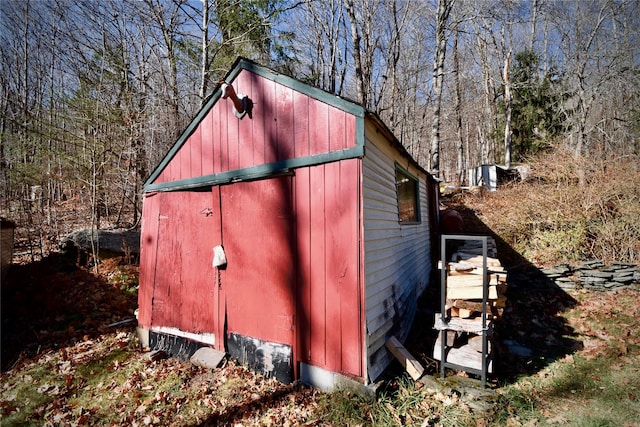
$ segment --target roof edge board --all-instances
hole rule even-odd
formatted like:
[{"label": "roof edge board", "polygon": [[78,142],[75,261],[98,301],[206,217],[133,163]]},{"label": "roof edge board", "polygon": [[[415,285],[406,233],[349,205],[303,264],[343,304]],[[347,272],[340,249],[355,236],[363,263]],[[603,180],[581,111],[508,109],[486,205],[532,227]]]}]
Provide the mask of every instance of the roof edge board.
[{"label": "roof edge board", "polygon": [[144,187],[152,183],[158,177],[180,149],[201,123],[215,103],[221,96],[221,85],[218,85],[205,104],[201,108],[196,115],[174,143],[158,165],[149,176],[142,186]]},{"label": "roof edge board", "polygon": [[318,100],[326,103],[344,111],[363,118],[365,114],[365,108],[353,101],[344,98],[303,82],[295,78],[274,71],[245,58],[240,58],[235,68],[227,75],[230,80],[235,79],[242,69],[246,70],[283,85]]}]

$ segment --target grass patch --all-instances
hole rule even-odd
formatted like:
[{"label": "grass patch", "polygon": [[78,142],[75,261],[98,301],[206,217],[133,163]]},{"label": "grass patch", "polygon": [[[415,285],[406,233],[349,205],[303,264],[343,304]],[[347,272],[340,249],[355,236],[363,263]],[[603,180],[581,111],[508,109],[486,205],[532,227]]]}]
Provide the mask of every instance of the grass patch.
[{"label": "grass patch", "polygon": [[366,425],[370,423],[371,419],[371,409],[368,403],[359,396],[351,392],[345,390],[341,390],[330,394],[324,394],[319,397],[317,407],[315,411],[315,416],[324,421],[329,425],[343,425],[347,426]]},{"label": "grass patch", "polygon": [[500,401],[493,425],[518,425],[529,422],[539,425],[564,424],[574,426],[637,426],[640,419],[640,336],[638,325],[637,291],[629,291],[602,293],[583,291],[574,295],[581,304],[564,313],[567,323],[579,333],[578,337],[583,345],[582,350],[551,363],[533,375],[523,376],[512,384],[507,384],[500,389]]},{"label": "grass patch", "polygon": [[22,370],[19,376],[10,378],[3,375],[3,381],[2,399],[0,403],[2,410],[2,425],[28,425],[38,419],[38,415],[42,415],[43,408],[54,400],[55,394],[59,394],[64,387],[64,380],[55,374],[55,365],[54,358],[49,355],[44,355],[43,360],[38,363],[32,363]]}]

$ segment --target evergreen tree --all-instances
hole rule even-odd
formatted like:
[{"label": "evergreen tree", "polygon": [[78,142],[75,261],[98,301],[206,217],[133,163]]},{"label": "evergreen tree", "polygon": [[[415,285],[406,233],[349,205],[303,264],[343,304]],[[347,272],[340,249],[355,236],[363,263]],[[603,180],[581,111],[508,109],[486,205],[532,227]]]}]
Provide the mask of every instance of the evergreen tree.
[{"label": "evergreen tree", "polygon": [[[238,56],[244,56],[258,61],[265,64],[271,64],[274,58],[284,59],[286,50],[277,37],[273,37],[275,22],[287,7],[286,3],[281,0],[214,0],[215,18],[221,36],[218,57],[224,64],[230,64]],[[291,35],[287,34],[281,41],[287,43]]]},{"label": "evergreen tree", "polygon": [[[555,69],[542,73],[539,68],[540,58],[534,51],[526,50],[516,54],[514,63],[511,68],[512,84],[512,125],[513,133],[512,138],[514,159],[521,161],[534,154],[549,148],[551,141],[566,129],[566,123],[561,114],[561,103],[567,98],[563,93],[562,77]],[[503,139],[504,135],[498,134],[496,138]],[[501,126],[498,132],[504,132],[504,126]],[[499,109],[505,110],[503,105],[499,105]]]}]

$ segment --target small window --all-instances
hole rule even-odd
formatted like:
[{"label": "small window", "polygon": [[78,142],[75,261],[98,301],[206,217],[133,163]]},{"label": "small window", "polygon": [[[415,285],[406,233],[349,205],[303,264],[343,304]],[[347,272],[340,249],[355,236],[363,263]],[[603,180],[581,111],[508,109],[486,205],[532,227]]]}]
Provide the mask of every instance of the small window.
[{"label": "small window", "polygon": [[399,222],[402,223],[419,223],[418,187],[418,182],[416,178],[410,175],[400,167],[396,165],[396,183],[398,204]]}]

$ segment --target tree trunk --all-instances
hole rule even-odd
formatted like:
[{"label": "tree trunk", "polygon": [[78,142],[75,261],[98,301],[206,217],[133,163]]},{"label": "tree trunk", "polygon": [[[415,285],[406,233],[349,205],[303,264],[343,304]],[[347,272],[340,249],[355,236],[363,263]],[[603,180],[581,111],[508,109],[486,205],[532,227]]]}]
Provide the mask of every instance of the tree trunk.
[{"label": "tree trunk", "polygon": [[438,0],[436,23],[436,49],[434,57],[433,79],[434,95],[434,107],[431,137],[430,156],[430,169],[436,176],[440,176],[440,163],[439,159],[440,151],[440,119],[443,81],[444,77],[444,65],[446,53],[446,27],[448,19],[454,0]]},{"label": "tree trunk", "polygon": [[507,168],[511,168],[512,144],[512,130],[511,126],[512,112],[512,103],[511,86],[509,74],[510,61],[511,57],[511,51],[505,57],[503,72],[504,88],[504,100],[506,109],[505,114],[504,148],[505,154],[504,162]]},{"label": "tree trunk", "polygon": [[208,68],[209,60],[208,50],[209,38],[208,30],[209,24],[209,0],[202,0],[202,28],[201,51],[201,78],[199,94],[201,101],[201,106],[204,105],[207,93],[208,86],[209,72]]},{"label": "tree trunk", "polygon": [[454,29],[455,35],[453,49],[454,75],[455,81],[455,91],[456,95],[455,100],[455,108],[456,126],[457,146],[456,177],[459,185],[463,183],[465,170],[464,167],[464,143],[462,135],[462,94],[459,70],[458,42],[459,34],[458,22],[457,21]]},{"label": "tree trunk", "polygon": [[345,5],[350,22],[353,45],[353,51],[355,66],[355,75],[357,83],[356,85],[357,101],[362,105],[366,107],[367,101],[366,103],[365,85],[363,75],[363,66],[361,52],[361,38],[358,30],[354,5],[353,0],[346,0]]},{"label": "tree trunk", "polygon": [[535,37],[537,20],[538,8],[539,7],[538,0],[533,0],[532,7],[532,21],[530,30],[529,49],[530,52],[534,52],[535,44]]}]

